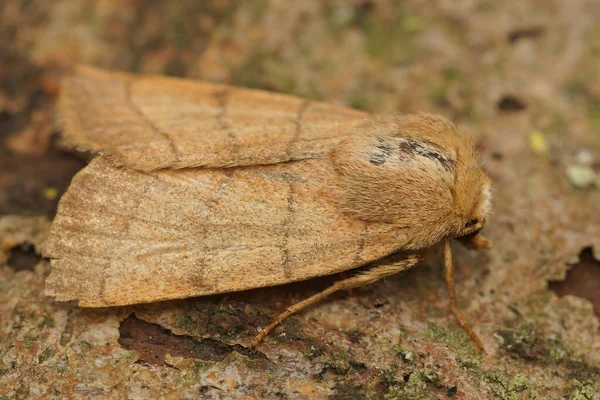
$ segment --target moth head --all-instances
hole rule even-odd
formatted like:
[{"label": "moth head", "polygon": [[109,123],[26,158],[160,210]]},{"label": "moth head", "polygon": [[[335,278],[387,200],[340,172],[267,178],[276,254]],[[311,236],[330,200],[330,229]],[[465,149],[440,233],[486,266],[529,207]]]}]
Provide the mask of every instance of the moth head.
[{"label": "moth head", "polygon": [[344,213],[360,220],[397,225],[400,229],[406,229],[409,240],[407,247],[416,249],[428,247],[444,239],[465,236],[477,231],[485,224],[491,204],[490,181],[480,167],[475,146],[469,137],[446,119],[426,114],[417,114],[376,119],[367,121],[353,128],[348,138],[343,141],[329,154],[339,177],[339,190],[336,200]]},{"label": "moth head", "polygon": [[480,176],[470,177],[471,182],[462,183],[469,186],[461,190],[457,194],[457,207],[456,211],[462,219],[463,224],[455,235],[455,237],[459,237],[471,236],[480,231],[487,221],[491,208],[491,186],[489,178],[482,172]]}]

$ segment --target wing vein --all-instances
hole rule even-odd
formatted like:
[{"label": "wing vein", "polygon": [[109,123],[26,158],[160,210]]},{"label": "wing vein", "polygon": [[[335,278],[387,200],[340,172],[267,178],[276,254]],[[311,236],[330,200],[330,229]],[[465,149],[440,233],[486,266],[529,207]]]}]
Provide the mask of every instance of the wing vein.
[{"label": "wing vein", "polygon": [[172,152],[177,164],[181,161],[181,157],[180,153],[177,148],[173,139],[167,132],[161,129],[152,122],[147,116],[142,109],[141,109],[135,104],[133,100],[131,91],[133,83],[132,81],[129,81],[124,84],[125,86],[125,100],[128,107],[133,111],[150,127],[152,131],[159,135],[168,142],[170,151]]}]

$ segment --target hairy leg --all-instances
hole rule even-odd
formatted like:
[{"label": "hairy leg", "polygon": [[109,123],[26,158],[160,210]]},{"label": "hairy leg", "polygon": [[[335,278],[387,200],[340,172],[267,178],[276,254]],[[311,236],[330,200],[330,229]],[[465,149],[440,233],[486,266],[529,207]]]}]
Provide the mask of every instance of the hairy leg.
[{"label": "hairy leg", "polygon": [[370,284],[384,277],[398,273],[411,267],[421,261],[421,257],[415,255],[411,255],[406,258],[391,264],[376,266],[355,276],[336,282],[328,288],[306,299],[291,306],[275,318],[272,323],[263,329],[255,338],[251,347],[257,346],[267,335],[272,330],[284,320],[291,315],[305,308],[322,300],[329,295],[340,290],[349,290]]},{"label": "hairy leg", "polygon": [[449,301],[451,310],[457,319],[462,328],[467,332],[478,348],[481,352],[485,352],[483,344],[477,335],[472,329],[463,316],[457,304],[455,283],[454,280],[454,275],[455,269],[453,261],[451,245],[450,240],[446,240],[444,244],[445,275],[449,292]]}]

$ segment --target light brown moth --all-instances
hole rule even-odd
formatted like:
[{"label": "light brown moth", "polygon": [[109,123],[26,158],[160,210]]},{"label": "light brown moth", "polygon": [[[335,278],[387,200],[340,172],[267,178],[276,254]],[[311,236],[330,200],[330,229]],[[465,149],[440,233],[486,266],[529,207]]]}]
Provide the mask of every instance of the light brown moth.
[{"label": "light brown moth", "polygon": [[341,107],[268,92],[172,78],[134,75],[81,67],[64,80],[59,106],[67,145],[99,154],[75,177],[62,199],[44,250],[53,270],[46,281],[46,293],[60,300],[78,300],[81,307],[117,306],[230,292],[282,284],[346,271],[374,262],[395,252],[400,261],[389,263],[380,262],[287,309],[256,336],[255,345],[283,319],[334,292],[363,286],[416,265],[428,249],[443,242],[451,309],[480,349],[483,345],[461,315],[456,304],[450,239],[459,238],[474,248],[488,247],[489,241],[479,234],[490,209],[490,180],[481,169],[471,138],[445,119],[427,114],[379,117]]}]

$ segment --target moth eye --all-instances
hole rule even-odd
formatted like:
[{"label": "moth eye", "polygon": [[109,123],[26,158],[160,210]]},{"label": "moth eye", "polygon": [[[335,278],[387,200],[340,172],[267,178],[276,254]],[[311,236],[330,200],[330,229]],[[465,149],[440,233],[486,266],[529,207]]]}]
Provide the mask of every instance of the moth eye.
[{"label": "moth eye", "polygon": [[470,220],[466,223],[465,228],[468,228],[479,223],[479,220],[477,219],[472,219]]}]

